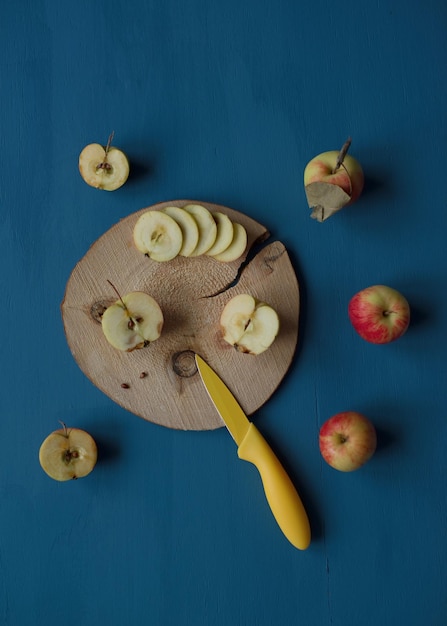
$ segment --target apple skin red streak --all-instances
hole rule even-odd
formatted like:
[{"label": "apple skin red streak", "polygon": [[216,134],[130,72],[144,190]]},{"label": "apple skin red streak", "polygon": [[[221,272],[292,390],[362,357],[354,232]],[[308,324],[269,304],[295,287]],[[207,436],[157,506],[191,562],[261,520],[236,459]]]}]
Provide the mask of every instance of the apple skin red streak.
[{"label": "apple skin red streak", "polygon": [[403,335],[408,328],[410,321],[410,310],[407,300],[397,291],[388,287],[379,285],[365,289],[353,296],[348,305],[348,316],[357,333],[365,340],[376,344],[384,344],[394,341]]},{"label": "apple skin red streak", "polygon": [[[396,316],[393,311],[382,312],[381,307],[375,307],[375,311],[371,309],[371,305],[364,304],[359,304],[356,311],[350,310],[349,316],[357,331],[363,338],[374,343],[382,344],[390,341],[388,327],[383,325],[381,318],[385,316]],[[403,319],[395,319],[394,323],[399,330],[398,336],[402,335],[408,325]]]},{"label": "apple skin red streak", "polygon": [[363,415],[354,411],[346,411],[330,417],[320,428],[319,443],[321,453],[326,462],[331,466],[340,471],[353,471],[365,464],[375,452],[377,444],[377,438],[375,429],[371,422]]}]

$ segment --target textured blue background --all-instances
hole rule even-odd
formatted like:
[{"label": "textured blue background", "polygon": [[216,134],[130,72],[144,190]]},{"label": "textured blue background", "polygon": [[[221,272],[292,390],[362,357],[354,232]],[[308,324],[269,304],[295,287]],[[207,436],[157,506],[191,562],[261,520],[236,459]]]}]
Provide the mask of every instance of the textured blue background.
[{"label": "textured blue background", "polygon": [[[440,625],[447,624],[446,569],[446,420],[445,365],[447,315],[445,158],[447,138],[446,117],[447,7],[441,0],[344,1],[193,0],[64,2],[20,0],[1,3],[0,14],[0,185],[1,287],[0,624],[9,626],[74,625],[240,626],[295,625],[317,626]],[[59,307],[71,270],[93,241],[125,215],[156,202],[184,197],[225,204],[258,220],[287,246],[300,282],[302,301],[299,348],[289,375],[255,420],[280,453],[302,494],[312,522],[313,541],[307,552],[295,551],[280,533],[268,509],[255,467],[240,462],[227,431],[181,432],[158,427],[125,412],[94,387],[76,366],[65,341]],[[321,225],[310,219],[302,184],[302,171],[309,158],[322,151],[339,148],[349,134],[354,138],[351,151],[363,164],[368,184],[359,203]],[[347,302],[356,291],[379,282],[401,289],[412,305],[413,321],[404,339],[385,347],[366,344],[352,331],[347,316]],[[318,427],[331,415],[346,408],[362,411],[372,419],[379,431],[379,448],[372,462],[348,476],[328,468],[318,453]],[[38,465],[38,448],[60,421],[89,430],[99,442],[100,462],[88,479],[62,484],[50,480]],[[89,142],[105,142],[113,129],[116,143],[130,155],[133,175],[125,187],[111,194],[85,186],[76,168],[79,151]]]}]

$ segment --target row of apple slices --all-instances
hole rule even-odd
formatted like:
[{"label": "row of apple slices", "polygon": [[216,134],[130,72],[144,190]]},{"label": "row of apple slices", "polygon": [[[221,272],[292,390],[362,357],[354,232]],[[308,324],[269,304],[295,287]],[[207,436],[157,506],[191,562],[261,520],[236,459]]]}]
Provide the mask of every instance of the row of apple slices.
[{"label": "row of apple slices", "polygon": [[186,257],[195,257],[206,255],[220,262],[231,262],[241,257],[247,247],[247,234],[245,229],[241,224],[234,222],[224,213],[211,211],[199,204],[190,204],[183,207],[168,206],[160,210],[148,210],[139,217],[134,227],[133,234],[134,242],[138,250],[158,262],[170,261],[179,255]]}]

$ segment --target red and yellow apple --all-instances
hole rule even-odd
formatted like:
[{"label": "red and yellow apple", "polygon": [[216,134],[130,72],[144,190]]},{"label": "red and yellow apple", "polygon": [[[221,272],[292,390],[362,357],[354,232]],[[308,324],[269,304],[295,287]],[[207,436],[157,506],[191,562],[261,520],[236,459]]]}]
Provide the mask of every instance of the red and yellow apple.
[{"label": "red and yellow apple", "polygon": [[385,344],[400,338],[408,329],[410,321],[410,308],[407,300],[401,293],[390,287],[382,285],[374,285],[360,291],[352,297],[348,305],[348,315],[353,327],[362,338],[371,343],[378,344]]},{"label": "red and yellow apple", "polygon": [[348,140],[340,151],[328,151],[315,156],[306,166],[304,172],[304,185],[309,206],[312,210],[311,217],[321,222],[325,220],[345,206],[352,204],[358,199],[362,192],[364,184],[364,174],[360,163],[347,152],[352,141]]},{"label": "red and yellow apple", "polygon": [[319,432],[319,446],[322,457],[333,468],[343,472],[348,472],[356,470],[366,463],[373,455],[376,449],[377,443],[376,431],[372,423],[363,415],[354,411],[346,411],[337,414],[328,419],[322,426]]}]

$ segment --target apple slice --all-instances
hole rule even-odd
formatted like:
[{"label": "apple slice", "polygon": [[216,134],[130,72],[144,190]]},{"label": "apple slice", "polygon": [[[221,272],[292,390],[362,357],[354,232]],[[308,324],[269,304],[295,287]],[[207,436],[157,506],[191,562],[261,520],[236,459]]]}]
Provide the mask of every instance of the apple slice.
[{"label": "apple slice", "polygon": [[240,223],[233,223],[233,237],[231,242],[227,248],[222,252],[218,254],[210,255],[213,258],[221,262],[230,262],[239,258],[245,251],[247,244],[247,234],[245,229]]},{"label": "apple slice", "polygon": [[275,339],[279,331],[279,318],[275,310],[269,305],[259,301],[249,294],[239,294],[231,299],[225,306],[221,315],[220,324],[224,340],[242,352],[256,355],[260,354],[269,348]]},{"label": "apple slice", "polygon": [[198,243],[199,237],[199,231],[197,223],[193,216],[189,212],[182,208],[174,206],[164,207],[163,212],[167,214],[177,222],[182,232],[183,242],[179,252],[179,255],[187,257],[191,256]]},{"label": "apple slice", "polygon": [[129,163],[125,154],[120,150],[110,145],[113,135],[109,136],[109,142],[105,147],[97,143],[93,143],[86,146],[81,152],[79,158],[79,170],[82,177],[87,184],[96,188],[111,191],[118,189],[127,181],[129,174]]},{"label": "apple slice", "polygon": [[106,309],[102,317],[102,330],[108,342],[118,350],[130,352],[135,349],[143,348],[160,337],[164,321],[163,314],[159,305],[150,295],[140,291],[135,291],[127,294]]},{"label": "apple slice", "polygon": [[233,239],[234,231],[233,224],[229,217],[223,213],[219,212],[212,212],[212,215],[216,223],[217,229],[216,241],[206,253],[207,255],[211,256],[219,254],[228,248]]},{"label": "apple slice", "polygon": [[150,227],[150,223],[152,219],[148,214],[148,212],[141,214],[134,226],[133,233],[133,237],[134,243],[137,249],[144,254],[148,252],[144,237],[146,230]]},{"label": "apple slice", "polygon": [[178,255],[183,243],[183,238],[182,231],[179,225],[171,216],[161,211],[153,210],[149,210],[140,216],[135,225],[133,233],[134,242],[137,248],[152,259],[159,262],[163,262],[171,260]]},{"label": "apple slice", "polygon": [[195,220],[197,224],[199,232],[199,238],[197,246],[190,256],[192,257],[196,257],[206,253],[215,242],[217,235],[217,225],[210,211],[204,206],[196,204],[191,204],[183,207],[185,211],[191,214]]},{"label": "apple slice", "polygon": [[80,429],[68,428],[63,424],[63,428],[55,431],[48,436],[43,442],[39,451],[39,461],[42,468],[52,479],[59,481],[66,481],[71,479],[75,479],[87,476],[93,469],[97,460],[97,447],[95,442],[91,435]]}]

